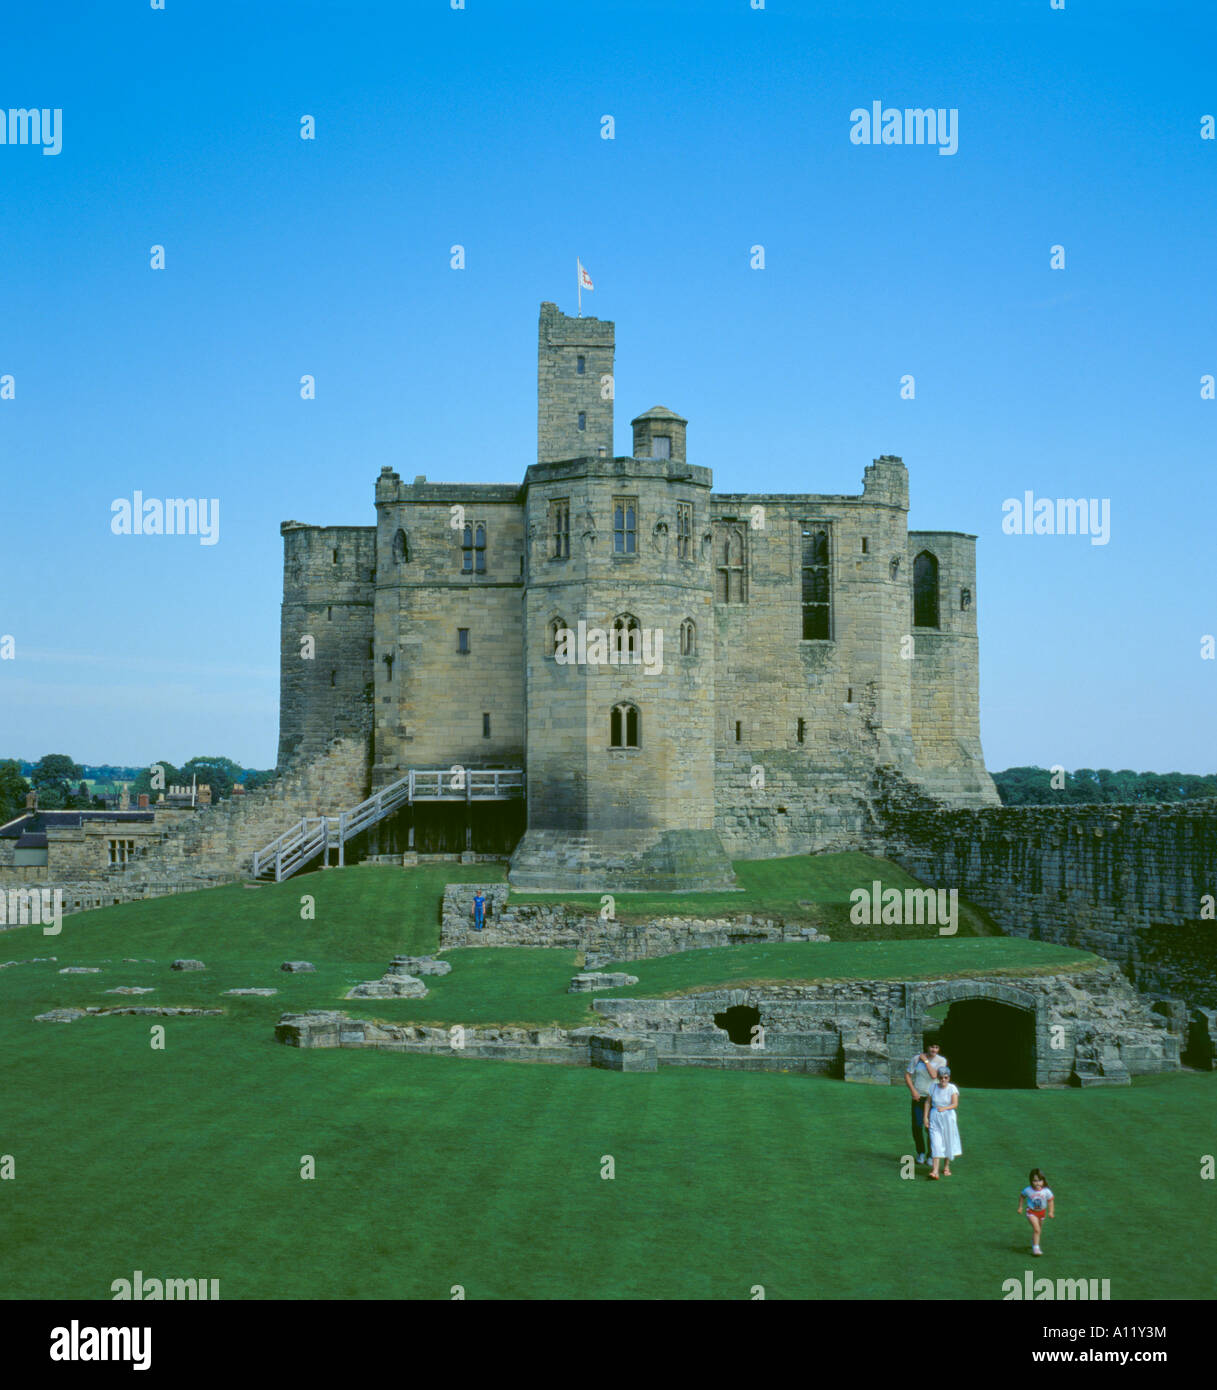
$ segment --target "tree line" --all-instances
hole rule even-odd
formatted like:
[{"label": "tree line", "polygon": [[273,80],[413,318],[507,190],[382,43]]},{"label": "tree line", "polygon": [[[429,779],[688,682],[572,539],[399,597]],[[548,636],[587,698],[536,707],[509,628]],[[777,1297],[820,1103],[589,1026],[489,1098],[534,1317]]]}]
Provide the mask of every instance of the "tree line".
[{"label": "tree line", "polygon": [[1003,803],[1007,805],[1043,804],[1155,804],[1217,797],[1217,774],[1158,773],[1103,769],[1053,770],[1032,766],[1011,768],[991,774]]},{"label": "tree line", "polygon": [[[111,786],[127,780],[133,806],[141,793],[148,793],[152,804],[173,785],[209,784],[213,801],[231,796],[234,785],[240,783],[249,791],[275,778],[274,770],[247,769],[227,757],[196,756],[178,767],[165,758],[139,770],[133,777],[93,778],[88,775],[104,769],[85,768],[65,754],[47,754],[29,768],[28,781],[19,760],[0,760],[0,825],[25,810],[28,791],[37,789],[39,809],[104,809],[105,799],[90,789],[89,781],[111,781]],[[116,774],[131,770],[114,768]]]}]

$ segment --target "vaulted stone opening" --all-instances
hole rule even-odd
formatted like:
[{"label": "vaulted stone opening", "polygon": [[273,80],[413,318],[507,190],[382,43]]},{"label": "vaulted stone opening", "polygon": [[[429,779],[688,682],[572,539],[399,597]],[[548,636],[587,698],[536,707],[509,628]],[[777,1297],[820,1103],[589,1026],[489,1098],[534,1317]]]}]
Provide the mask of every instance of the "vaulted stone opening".
[{"label": "vaulted stone opening", "polygon": [[753,1040],[752,1027],[759,1025],[760,1019],[759,1011],[756,1007],[738,1005],[730,1007],[725,1011],[714,1015],[714,1022],[717,1027],[726,1031],[731,1042],[740,1045],[749,1045]]},{"label": "vaulted stone opening", "polygon": [[936,1038],[951,1067],[952,1081],[963,1089],[969,1086],[985,1088],[1033,1088],[1037,1085],[1035,1020],[1033,1013],[993,999],[973,998],[953,1001]]}]

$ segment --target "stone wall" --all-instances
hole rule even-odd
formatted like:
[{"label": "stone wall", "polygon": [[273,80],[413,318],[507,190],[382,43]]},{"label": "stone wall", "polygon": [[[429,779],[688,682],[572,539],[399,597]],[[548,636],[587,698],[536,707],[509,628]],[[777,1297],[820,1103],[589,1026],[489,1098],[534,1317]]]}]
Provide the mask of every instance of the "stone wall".
[{"label": "stone wall", "polygon": [[[654,1043],[659,1064],[816,1072],[858,1082],[901,1085],[908,1060],[921,1048],[930,1006],[962,1000],[984,1000],[1019,1010],[1034,1019],[1034,1084],[1126,1084],[1131,1076],[1178,1068],[1181,1037],[1141,1000],[1113,966],[1043,976],[987,976],[951,981],[833,981],[714,990],[673,999],[596,998],[591,1007],[616,1028]],[[755,1043],[734,1043],[720,1023],[731,1009],[755,1009],[760,1032]],[[968,1086],[969,1058],[951,1055],[952,1077],[962,1088]]]},{"label": "stone wall", "polygon": [[[902,1085],[907,1060],[920,1049],[927,1009],[938,1003],[980,999],[1021,1011],[1034,1021],[1034,1051],[1026,1084],[1128,1085],[1130,1076],[1177,1069],[1181,1041],[1166,1019],[1148,1010],[1112,966],[1049,976],[932,981],[835,981],[715,990],[672,999],[598,998],[591,1005],[604,1024],[568,1030],[555,1027],[435,1027],[362,1019],[327,1010],[283,1015],[274,1033],[278,1042],[302,1048],[365,1048],[470,1058],[533,1061],[602,1067],[622,1071],[648,1071],[664,1065],[819,1073],[858,1083]],[[733,1042],[730,1010],[754,1010],[760,1027],[747,1042]],[[969,1086],[970,1057],[952,1055],[952,1076],[962,1088]]]},{"label": "stone wall", "polygon": [[1217,924],[1201,917],[1203,896],[1217,894],[1217,801],[1157,805],[1033,806],[951,811],[926,799],[898,779],[891,779],[876,800],[887,827],[887,855],[927,885],[952,889],[988,910],[1007,933],[1087,948],[1119,964],[1137,985],[1152,992],[1183,995],[1195,1004],[1217,1005]]},{"label": "stone wall", "polygon": [[377,563],[375,527],[319,527],[288,520],[280,526],[284,544],[284,582],[280,637],[280,733],[277,766],[284,769],[307,763],[324,754],[334,738],[368,739],[371,731],[371,697],[373,674],[373,598]]},{"label": "stone wall", "polygon": [[[604,919],[563,905],[509,902],[507,885],[448,884],[444,894],[441,925],[441,950],[475,946],[522,946],[585,950],[589,969],[613,960],[636,960],[689,950],[763,941],[828,941],[810,925],[790,923],[779,917],[761,918],[749,914],[711,919],[661,918],[635,922]],[[485,927],[479,932],[473,928],[472,899],[478,891],[486,898]]]},{"label": "stone wall", "polygon": [[[96,864],[100,850],[86,866],[70,859],[60,866],[51,841],[47,868],[0,868],[0,887],[47,888],[64,892],[64,913],[208,887],[250,876],[252,855],[304,816],[337,813],[358,804],[367,794],[368,768],[365,739],[334,740],[323,755],[252,791],[187,813],[173,812],[163,821],[158,810],[155,833],[140,856],[124,866]],[[105,825],[94,836],[104,851]]]}]

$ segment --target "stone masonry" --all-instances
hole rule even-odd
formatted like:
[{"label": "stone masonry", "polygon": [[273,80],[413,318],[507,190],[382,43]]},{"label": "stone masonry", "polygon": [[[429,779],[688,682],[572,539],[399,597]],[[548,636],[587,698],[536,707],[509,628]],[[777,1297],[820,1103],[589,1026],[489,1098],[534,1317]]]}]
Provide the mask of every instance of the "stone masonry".
[{"label": "stone masonry", "polygon": [[[730,858],[856,847],[875,838],[865,794],[875,767],[887,763],[950,806],[995,805],[979,741],[974,536],[907,530],[908,475],[900,458],[884,455],[866,468],[861,494],[714,494],[710,471],[687,461],[687,420],[662,406],[634,418],[632,455],[613,454],[615,325],[592,318],[571,318],[546,302],[539,320],[537,458],[520,485],[408,482],[386,467],[376,482],[376,526],[324,527],[285,522],[280,765],[303,766],[337,738],[365,741],[374,789],[414,768],[524,766],[527,774],[527,825],[512,860],[511,881],[520,887],[701,888],[731,885]],[[621,633],[604,661],[554,659],[561,631]]]}]

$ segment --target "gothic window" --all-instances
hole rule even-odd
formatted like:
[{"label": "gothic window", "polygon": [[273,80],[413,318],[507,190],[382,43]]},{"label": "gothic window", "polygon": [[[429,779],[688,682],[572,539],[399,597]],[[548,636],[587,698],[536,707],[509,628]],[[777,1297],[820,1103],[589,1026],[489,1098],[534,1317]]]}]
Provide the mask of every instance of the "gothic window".
[{"label": "gothic window", "polygon": [[614,748],[640,748],[641,715],[637,707],[628,701],[612,707],[610,723],[610,746]]},{"label": "gothic window", "polygon": [[570,498],[554,499],[550,504],[550,515],[551,557],[559,559],[568,558],[570,553]]},{"label": "gothic window", "polygon": [[828,528],[805,524],[802,529],[802,640],[828,640],[831,636],[830,607],[830,546]]},{"label": "gothic window", "polygon": [[613,623],[611,656],[615,656],[620,661],[628,661],[641,658],[641,629],[637,618],[627,613],[618,616]]},{"label": "gothic window", "polygon": [[584,355],[578,355],[576,361],[576,371],[579,376],[585,374],[586,363]]},{"label": "gothic window", "polygon": [[678,559],[687,560],[691,558],[691,547],[693,528],[693,509],[691,503],[683,502],[678,502],[676,508],[676,551]]},{"label": "gothic window", "polygon": [[551,656],[556,655],[562,634],[567,628],[566,620],[562,616],[557,616],[549,623],[549,651]]},{"label": "gothic window", "polygon": [[938,563],[936,557],[927,550],[916,555],[913,566],[914,613],[913,623],[915,627],[939,628],[939,596]]},{"label": "gothic window", "polygon": [[484,574],[486,570],[486,526],[483,521],[473,524],[465,524],[462,534],[462,572],[466,574]]},{"label": "gothic window", "polygon": [[691,619],[685,619],[680,626],[680,652],[682,656],[692,656],[696,654],[696,630],[695,625]]},{"label": "gothic window", "polygon": [[719,603],[742,603],[746,601],[746,559],[744,530],[738,525],[729,525],[720,529],[718,540],[719,561],[716,573],[716,598]]},{"label": "gothic window", "polygon": [[614,553],[620,555],[632,555],[636,553],[637,517],[637,498],[619,497],[613,501]]},{"label": "gothic window", "polygon": [[394,562],[398,564],[408,563],[410,559],[408,540],[406,532],[399,528],[393,537],[392,552]]}]

